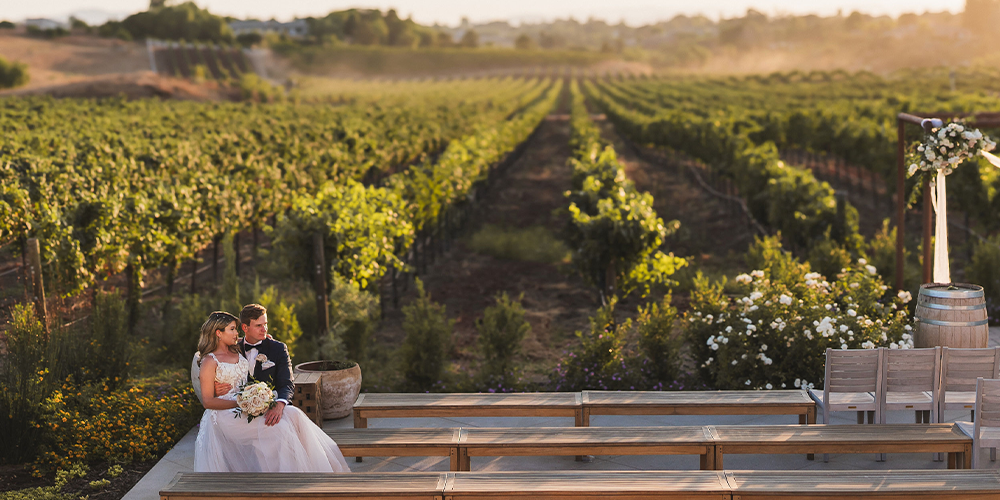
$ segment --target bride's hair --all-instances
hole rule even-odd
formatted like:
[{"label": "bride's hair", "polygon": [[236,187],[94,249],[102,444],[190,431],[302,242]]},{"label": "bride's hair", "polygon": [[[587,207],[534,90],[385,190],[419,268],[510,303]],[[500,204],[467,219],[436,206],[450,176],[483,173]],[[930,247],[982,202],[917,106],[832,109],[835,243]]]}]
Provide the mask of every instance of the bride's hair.
[{"label": "bride's hair", "polygon": [[[215,311],[210,314],[208,318],[201,327],[201,332],[198,347],[199,359],[198,363],[200,367],[201,362],[208,353],[214,352],[217,348],[219,343],[219,338],[214,333],[219,330],[225,330],[231,323],[240,321],[237,317],[227,312],[221,311]],[[234,345],[229,347],[229,350],[234,353],[238,352],[238,348]]]}]

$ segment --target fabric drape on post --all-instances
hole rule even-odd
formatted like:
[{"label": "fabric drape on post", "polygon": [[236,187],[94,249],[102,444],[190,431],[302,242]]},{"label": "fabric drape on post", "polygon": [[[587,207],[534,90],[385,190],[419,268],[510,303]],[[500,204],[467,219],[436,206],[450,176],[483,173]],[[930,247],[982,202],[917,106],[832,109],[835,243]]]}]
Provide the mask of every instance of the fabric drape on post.
[{"label": "fabric drape on post", "polygon": [[948,249],[948,228],[945,173],[938,171],[936,178],[930,185],[932,203],[935,213],[934,255],[933,264],[933,283],[951,283]]}]

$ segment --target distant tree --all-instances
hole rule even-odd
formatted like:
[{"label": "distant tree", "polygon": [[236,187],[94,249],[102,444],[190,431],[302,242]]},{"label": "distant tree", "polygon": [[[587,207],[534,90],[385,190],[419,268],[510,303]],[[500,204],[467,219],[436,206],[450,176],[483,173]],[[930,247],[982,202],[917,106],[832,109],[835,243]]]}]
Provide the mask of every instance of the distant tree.
[{"label": "distant tree", "polygon": [[451,35],[445,32],[438,32],[435,39],[435,45],[439,47],[450,47],[454,45],[454,43]]},{"label": "distant tree", "polygon": [[[226,21],[222,17],[211,14],[208,10],[202,9],[192,2],[187,2],[172,6],[168,4],[132,15],[121,21],[120,26],[126,30],[133,39],[155,38],[169,40],[183,40],[230,43],[234,40],[233,34]],[[117,26],[111,21],[98,31],[104,36],[119,36]]]},{"label": "distant tree", "polygon": [[8,21],[4,20],[6,21],[0,21],[0,29],[13,29],[17,26],[12,22]]},{"label": "distant tree", "polygon": [[606,53],[619,53],[623,52],[624,48],[624,42],[621,38],[617,38],[613,40],[607,40],[602,43],[601,52]]},{"label": "distant tree", "polygon": [[31,25],[27,27],[26,31],[28,35],[38,37],[50,39],[56,38],[68,35],[69,31],[62,27],[51,28],[47,29],[42,29],[36,26]]},{"label": "distant tree", "polygon": [[405,47],[414,47],[420,44],[421,40],[415,29],[415,23],[408,19],[406,20],[400,19],[394,9],[390,9],[386,14],[384,20],[388,30],[387,44],[392,46]]},{"label": "distant tree", "polygon": [[343,27],[344,34],[355,44],[368,45],[383,45],[388,41],[389,33],[389,28],[380,11],[376,10],[352,10],[344,22]]},{"label": "distant tree", "polygon": [[544,31],[539,34],[539,45],[544,49],[555,49],[565,47],[565,38],[556,34],[551,34],[545,31]]},{"label": "distant tree", "polygon": [[849,30],[857,30],[862,28],[866,20],[867,16],[857,11],[853,11],[845,20],[845,28]]},{"label": "distant tree", "polygon": [[919,18],[917,14],[911,13],[905,13],[901,14],[897,20],[897,24],[900,26],[909,26],[918,24]]},{"label": "distant tree", "polygon": [[263,40],[262,34],[255,32],[245,33],[236,36],[236,42],[244,47],[250,48],[255,45],[259,45]]},{"label": "distant tree", "polygon": [[107,38],[116,38],[127,41],[132,41],[132,34],[118,21],[109,21],[99,27],[98,28],[98,35]]},{"label": "distant tree", "polygon": [[521,34],[515,41],[515,48],[522,50],[530,50],[536,48],[536,43],[531,37],[526,34]]},{"label": "distant tree", "polygon": [[966,0],[965,9],[963,13],[963,23],[966,28],[978,35],[987,35],[995,33],[998,22],[1000,22],[1000,0]]},{"label": "distant tree", "polygon": [[14,88],[25,84],[30,80],[27,65],[19,62],[9,62],[0,57],[0,88]]},{"label": "distant tree", "polygon": [[475,48],[479,46],[479,38],[477,33],[473,30],[467,30],[463,35],[459,43],[460,47],[471,48]]},{"label": "distant tree", "polygon": [[78,18],[72,16],[69,18],[71,30],[78,30],[83,31],[87,33],[91,33],[91,27],[84,21]]}]

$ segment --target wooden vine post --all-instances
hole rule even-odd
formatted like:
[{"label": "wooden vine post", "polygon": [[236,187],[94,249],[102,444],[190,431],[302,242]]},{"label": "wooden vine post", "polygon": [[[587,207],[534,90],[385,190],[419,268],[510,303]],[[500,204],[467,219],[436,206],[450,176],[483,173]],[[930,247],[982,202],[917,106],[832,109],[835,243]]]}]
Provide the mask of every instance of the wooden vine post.
[{"label": "wooden vine post", "polygon": [[329,331],[329,312],[326,280],[324,246],[324,236],[322,231],[316,231],[313,238],[314,250],[313,258],[314,262],[314,284],[316,296],[317,316],[319,324],[320,335],[326,335]]},{"label": "wooden vine post", "polygon": [[37,314],[44,327],[48,332],[47,310],[45,298],[43,282],[42,265],[40,255],[40,246],[38,238],[29,238],[27,241],[27,254],[28,272],[31,279],[31,283],[33,294],[33,299]]}]

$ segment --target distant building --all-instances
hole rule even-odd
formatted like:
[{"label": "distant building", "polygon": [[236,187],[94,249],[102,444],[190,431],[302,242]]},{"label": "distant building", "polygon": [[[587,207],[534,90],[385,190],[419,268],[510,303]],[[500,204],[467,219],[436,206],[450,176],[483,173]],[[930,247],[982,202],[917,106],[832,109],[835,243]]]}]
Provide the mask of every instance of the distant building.
[{"label": "distant building", "polygon": [[23,24],[27,27],[35,27],[41,30],[46,30],[66,27],[64,24],[54,20],[43,18],[34,18],[32,19],[26,19]]},{"label": "distant building", "polygon": [[308,25],[305,19],[298,19],[285,23],[280,22],[272,19],[268,21],[246,20],[248,21],[233,21],[228,24],[236,36],[244,34],[253,33],[265,34],[268,33],[275,33],[284,34],[290,37],[302,37],[308,34]]}]

